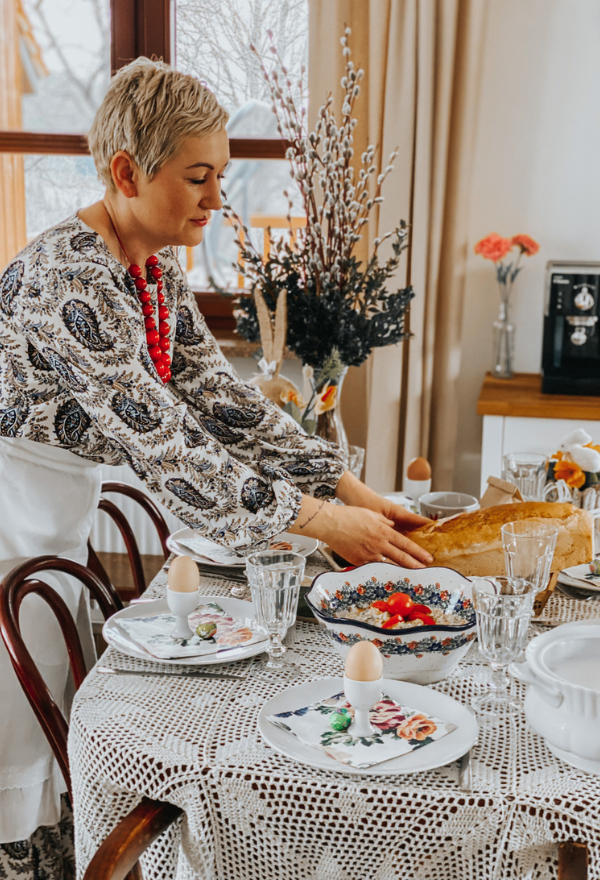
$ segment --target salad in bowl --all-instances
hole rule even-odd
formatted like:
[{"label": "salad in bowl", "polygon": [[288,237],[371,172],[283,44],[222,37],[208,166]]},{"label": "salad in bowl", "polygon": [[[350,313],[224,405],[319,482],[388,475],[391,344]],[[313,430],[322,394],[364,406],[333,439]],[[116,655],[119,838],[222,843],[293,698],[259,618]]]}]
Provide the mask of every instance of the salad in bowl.
[{"label": "salad in bowl", "polygon": [[344,657],[351,646],[362,640],[371,641],[383,655],[384,676],[424,684],[435,682],[449,676],[476,637],[476,623],[470,580],[452,569],[441,567],[414,570],[402,568],[390,563],[369,563],[349,571],[320,573],[314,580],[306,601],[316,618],[326,629],[336,649]]}]

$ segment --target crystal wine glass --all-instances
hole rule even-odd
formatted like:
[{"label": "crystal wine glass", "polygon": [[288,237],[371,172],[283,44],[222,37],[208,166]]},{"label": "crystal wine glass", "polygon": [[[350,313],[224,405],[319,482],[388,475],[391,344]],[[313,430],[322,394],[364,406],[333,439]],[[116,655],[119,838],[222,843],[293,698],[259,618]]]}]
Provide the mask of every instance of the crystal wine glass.
[{"label": "crystal wine glass", "polygon": [[500,718],[522,711],[522,706],[510,696],[507,666],[519,656],[525,645],[536,592],[535,585],[523,578],[515,577],[474,578],[473,585],[473,601],[476,612],[479,649],[484,658],[491,664],[492,678],[489,692],[473,699],[471,704],[477,713],[481,723],[490,726],[497,724]]},{"label": "crystal wine glass", "polygon": [[297,553],[270,550],[253,554],[246,559],[246,567],[252,598],[255,621],[267,631],[269,637],[268,656],[258,673],[268,678],[275,672],[277,678],[292,679],[301,674],[301,670],[285,658],[286,647],[282,643],[288,628],[295,622],[301,583],[304,575],[305,558]]}]

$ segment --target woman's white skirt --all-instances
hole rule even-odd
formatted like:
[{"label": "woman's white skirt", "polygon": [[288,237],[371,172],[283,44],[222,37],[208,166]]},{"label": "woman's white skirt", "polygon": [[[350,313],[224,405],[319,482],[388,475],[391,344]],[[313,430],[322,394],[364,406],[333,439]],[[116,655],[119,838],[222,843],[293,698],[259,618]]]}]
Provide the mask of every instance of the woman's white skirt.
[{"label": "woman's white skirt", "polygon": [[[0,577],[31,557],[57,554],[85,565],[87,561],[87,544],[101,490],[101,465],[88,461],[65,450],[18,438],[0,437]],[[39,825],[55,824],[60,819],[60,795],[66,789],[50,748],[37,720],[23,693],[4,646],[0,640],[0,844],[27,839]],[[20,615],[22,633],[36,663],[59,705],[63,706],[68,688],[68,658],[60,628],[52,612],[39,596],[29,596],[23,602]],[[79,582],[61,573],[44,574],[38,578],[54,587],[66,603],[77,622],[87,662],[93,659],[94,653],[89,616],[89,593]]]}]

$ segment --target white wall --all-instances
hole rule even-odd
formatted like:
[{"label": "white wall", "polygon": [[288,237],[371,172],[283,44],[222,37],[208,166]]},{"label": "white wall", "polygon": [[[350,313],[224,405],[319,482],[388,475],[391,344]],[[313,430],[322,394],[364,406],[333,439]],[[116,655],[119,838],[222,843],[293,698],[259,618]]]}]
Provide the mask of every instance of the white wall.
[{"label": "white wall", "polygon": [[[600,0],[493,0],[486,33],[485,54],[470,216],[470,239],[473,243],[493,230],[505,236],[525,232],[541,243],[540,254],[529,259],[515,286],[512,315],[516,328],[515,371],[540,371],[545,265],[551,259],[600,260]],[[478,495],[482,419],[476,415],[476,403],[484,373],[491,368],[492,324],[499,306],[493,264],[470,254],[465,303],[459,438],[454,487]]]}]

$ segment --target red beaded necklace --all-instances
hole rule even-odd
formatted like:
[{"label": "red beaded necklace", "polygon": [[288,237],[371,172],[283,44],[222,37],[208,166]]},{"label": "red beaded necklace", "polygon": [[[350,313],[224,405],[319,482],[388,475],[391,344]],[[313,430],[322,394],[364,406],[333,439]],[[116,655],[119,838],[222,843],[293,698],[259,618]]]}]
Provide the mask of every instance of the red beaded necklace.
[{"label": "red beaded necklace", "polygon": [[[140,266],[131,262],[124,247],[110,213],[106,209],[114,232],[122,252],[129,265],[127,271],[133,279],[140,300],[145,321],[146,337],[149,355],[161,380],[166,384],[171,378],[171,358],[168,352],[170,345],[169,309],[164,304],[165,298],[163,292],[162,270],[159,265],[159,258],[155,255],[149,256],[145,262],[147,269],[146,278],[142,277],[142,270]],[[151,293],[147,288],[149,283],[156,283],[159,325],[157,330],[154,308]]]}]

